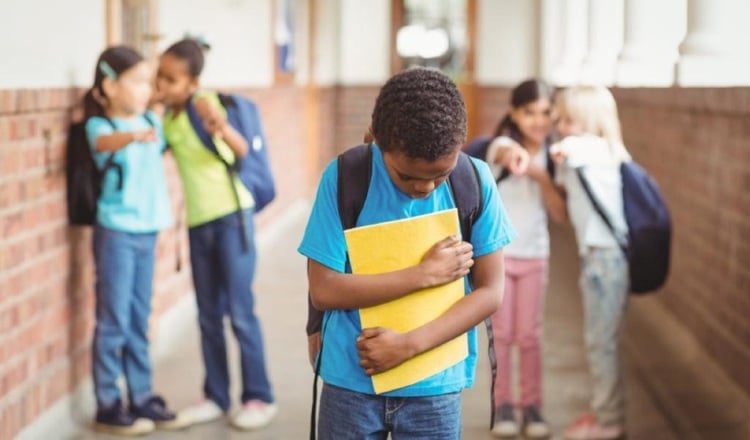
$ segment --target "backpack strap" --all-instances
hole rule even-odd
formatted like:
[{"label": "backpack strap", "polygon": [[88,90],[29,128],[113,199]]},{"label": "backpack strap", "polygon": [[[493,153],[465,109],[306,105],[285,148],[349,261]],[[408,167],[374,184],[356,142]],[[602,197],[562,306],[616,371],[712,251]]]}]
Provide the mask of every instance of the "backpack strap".
[{"label": "backpack strap", "polygon": [[[463,241],[471,241],[471,230],[474,223],[483,210],[483,194],[478,171],[475,165],[467,155],[461,153],[455,168],[449,177],[449,181],[455,204],[459,213],[459,219]],[[484,322],[488,341],[488,358],[490,363],[491,373],[490,401],[491,407],[490,430],[494,422],[496,405],[494,395],[495,380],[497,372],[497,363],[491,317],[487,317]],[[508,169],[504,169],[496,181],[498,183],[509,175]],[[469,283],[472,290],[474,285],[473,276],[473,270],[469,274]]]},{"label": "backpack strap", "polygon": [[584,173],[584,167],[579,167],[574,170],[576,170],[577,176],[594,209],[606,225],[612,234],[619,246],[627,257],[627,238],[618,233],[610,217],[606,212],[600,201],[594,194],[589,182]]},{"label": "backpack strap", "polygon": [[478,171],[468,155],[460,151],[456,166],[449,176],[448,180],[454,202],[458,211],[460,227],[463,241],[471,241],[471,232],[474,222],[482,212],[483,208],[483,198]]},{"label": "backpack strap", "polygon": [[338,177],[337,186],[337,192],[339,216],[344,230],[354,228],[367,196],[372,172],[372,144],[362,144],[339,155],[337,162]]},{"label": "backpack strap", "polygon": [[[225,167],[227,172],[237,208],[237,213],[240,219],[240,225],[243,242],[243,249],[248,250],[250,246],[251,240],[245,224],[245,214],[241,206],[240,196],[234,181],[237,176],[237,166],[240,159],[236,159],[234,164],[230,164],[219,152],[210,134],[206,131],[201,119],[192,101],[192,96],[188,100],[185,109],[191,125],[196,134],[203,144]],[[221,105],[224,106],[225,101],[220,98],[224,96],[226,100],[226,95],[219,95]]]},{"label": "backpack strap", "polygon": [[[366,199],[372,173],[372,144],[363,144],[352,148],[339,155],[337,161],[338,178],[337,183],[337,197],[339,216],[343,230],[354,228],[360,213]],[[324,312],[318,310],[313,307],[308,292],[308,320],[306,328],[308,336],[320,331],[320,350],[316,359],[313,386],[310,433],[310,440],[316,440],[317,384],[320,371],[323,347]]]}]

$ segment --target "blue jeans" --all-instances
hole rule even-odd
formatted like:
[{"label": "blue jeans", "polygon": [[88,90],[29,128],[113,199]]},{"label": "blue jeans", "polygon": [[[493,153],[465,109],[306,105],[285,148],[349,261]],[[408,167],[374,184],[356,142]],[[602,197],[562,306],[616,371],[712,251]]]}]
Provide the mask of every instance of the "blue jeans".
[{"label": "blue jeans", "polygon": [[627,302],[629,283],[629,274],[627,261],[620,248],[594,248],[583,259],[580,283],[583,294],[585,321],[585,339],[593,386],[593,393],[591,406],[599,423],[606,425],[623,425],[625,416],[625,397],[619,344]]},{"label": "blue jeans", "polygon": [[93,242],[96,276],[96,320],[92,358],[95,394],[99,407],[109,407],[122,396],[116,380],[124,373],[130,401],[139,404],[152,394],[152,375],[148,349],[148,321],[151,305],[156,233],[130,233],[113,230],[98,225],[94,227]]},{"label": "blue jeans", "polygon": [[192,272],[197,301],[202,352],[205,369],[204,394],[223,409],[228,410],[231,405],[229,393],[229,373],[223,319],[227,313],[239,346],[241,362],[242,386],[241,402],[246,402],[255,398],[269,403],[274,401],[266,370],[260,322],[254,312],[254,297],[251,285],[253,280],[256,264],[256,253],[254,241],[254,223],[252,211],[244,211],[245,230],[248,238],[247,249],[244,244],[239,214],[234,213],[202,225],[190,228],[189,233]]},{"label": "blue jeans", "polygon": [[330,385],[324,384],[321,392],[318,431],[319,440],[385,440],[390,432],[392,440],[455,440],[461,438],[461,393],[452,393],[427,397],[389,397],[365,394],[348,390]]}]

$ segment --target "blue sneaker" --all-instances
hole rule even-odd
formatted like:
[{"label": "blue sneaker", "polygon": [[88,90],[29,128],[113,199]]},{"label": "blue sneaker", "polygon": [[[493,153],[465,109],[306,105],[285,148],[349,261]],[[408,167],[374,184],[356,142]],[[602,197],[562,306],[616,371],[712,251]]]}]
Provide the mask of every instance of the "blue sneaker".
[{"label": "blue sneaker", "polygon": [[137,436],[147,434],[155,430],[155,425],[153,421],[144,418],[140,418],[129,411],[123,406],[119,399],[114,404],[108,407],[102,407],[98,408],[95,418],[94,429],[99,432],[125,436]]},{"label": "blue sneaker", "polygon": [[136,416],[144,418],[152,421],[157,429],[172,430],[176,430],[184,428],[190,425],[191,421],[187,417],[176,414],[168,409],[165,400],[161,397],[157,395],[153,395],[140,405],[135,405],[131,404],[130,410]]}]

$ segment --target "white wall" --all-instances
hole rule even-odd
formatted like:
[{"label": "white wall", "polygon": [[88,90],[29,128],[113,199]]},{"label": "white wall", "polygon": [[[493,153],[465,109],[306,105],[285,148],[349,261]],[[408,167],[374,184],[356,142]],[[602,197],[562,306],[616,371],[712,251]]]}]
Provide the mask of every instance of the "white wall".
[{"label": "white wall", "polygon": [[339,58],[338,53],[339,39],[339,20],[340,0],[317,0],[315,3],[315,23],[314,28],[316,33],[312,57],[313,71],[314,81],[321,86],[330,86],[335,84],[337,80],[339,68]]},{"label": "white wall", "polygon": [[160,0],[159,5],[160,32],[164,37],[160,43],[161,50],[184,36],[186,32],[205,36],[212,45],[211,51],[207,53],[206,64],[201,79],[202,85],[208,87],[227,87],[236,86],[267,87],[273,84],[272,0]]},{"label": "white wall", "polygon": [[339,69],[339,83],[343,85],[379,85],[385,82],[390,76],[390,46],[391,42],[390,7],[390,0],[340,0]]},{"label": "white wall", "polygon": [[521,81],[538,74],[539,68],[539,25],[538,0],[479,0],[477,8],[477,45],[475,78],[480,85],[501,85],[512,86]]},{"label": "white wall", "polygon": [[94,66],[98,56],[105,46],[105,17],[104,2],[95,0],[70,0],[60,1],[38,0],[4,0],[0,6],[0,89],[6,89],[87,86],[93,82]]}]

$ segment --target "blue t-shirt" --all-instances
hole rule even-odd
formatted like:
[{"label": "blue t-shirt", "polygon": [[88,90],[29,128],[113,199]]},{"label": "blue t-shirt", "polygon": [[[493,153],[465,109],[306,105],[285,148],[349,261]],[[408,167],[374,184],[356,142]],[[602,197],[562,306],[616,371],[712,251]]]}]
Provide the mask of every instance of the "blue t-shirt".
[{"label": "blue t-shirt", "polygon": [[[132,233],[155,232],[170,226],[172,222],[172,217],[162,156],[165,144],[160,121],[153,113],[149,113],[150,120],[154,122],[158,140],[151,142],[133,142],[114,153],[114,162],[122,166],[122,188],[118,189],[118,174],[115,168],[110,168],[105,174],[102,185],[102,190],[97,207],[97,223],[107,228]],[[90,117],[86,123],[86,133],[93,152],[95,161],[100,168],[105,164],[111,152],[97,152],[94,146],[98,136],[111,134],[115,131],[112,126],[106,119],[99,117]],[[153,126],[142,116],[131,118],[112,118],[117,131],[127,132],[149,129]]]},{"label": "blue t-shirt", "polygon": [[[321,377],[326,383],[361,393],[374,394],[371,380],[360,366],[355,342],[361,331],[361,327],[358,310],[327,310],[322,326],[324,343],[321,364]],[[335,159],[324,171],[302,242],[298,249],[301,254],[336,271],[349,273],[344,235],[338,212],[337,199],[337,167]],[[361,226],[422,215],[455,207],[447,180],[424,199],[414,199],[402,192],[390,179],[379,148],[373,148],[373,169],[367,196],[356,225]],[[474,258],[496,251],[508,244],[516,236],[498,196],[495,182],[486,163],[473,159],[479,171],[485,208],[473,225],[471,240],[474,250]],[[412,385],[382,394],[397,397],[430,396],[460,391],[473,385],[477,352],[477,340],[476,329],[468,331],[469,355],[465,360],[443,371]]]}]

